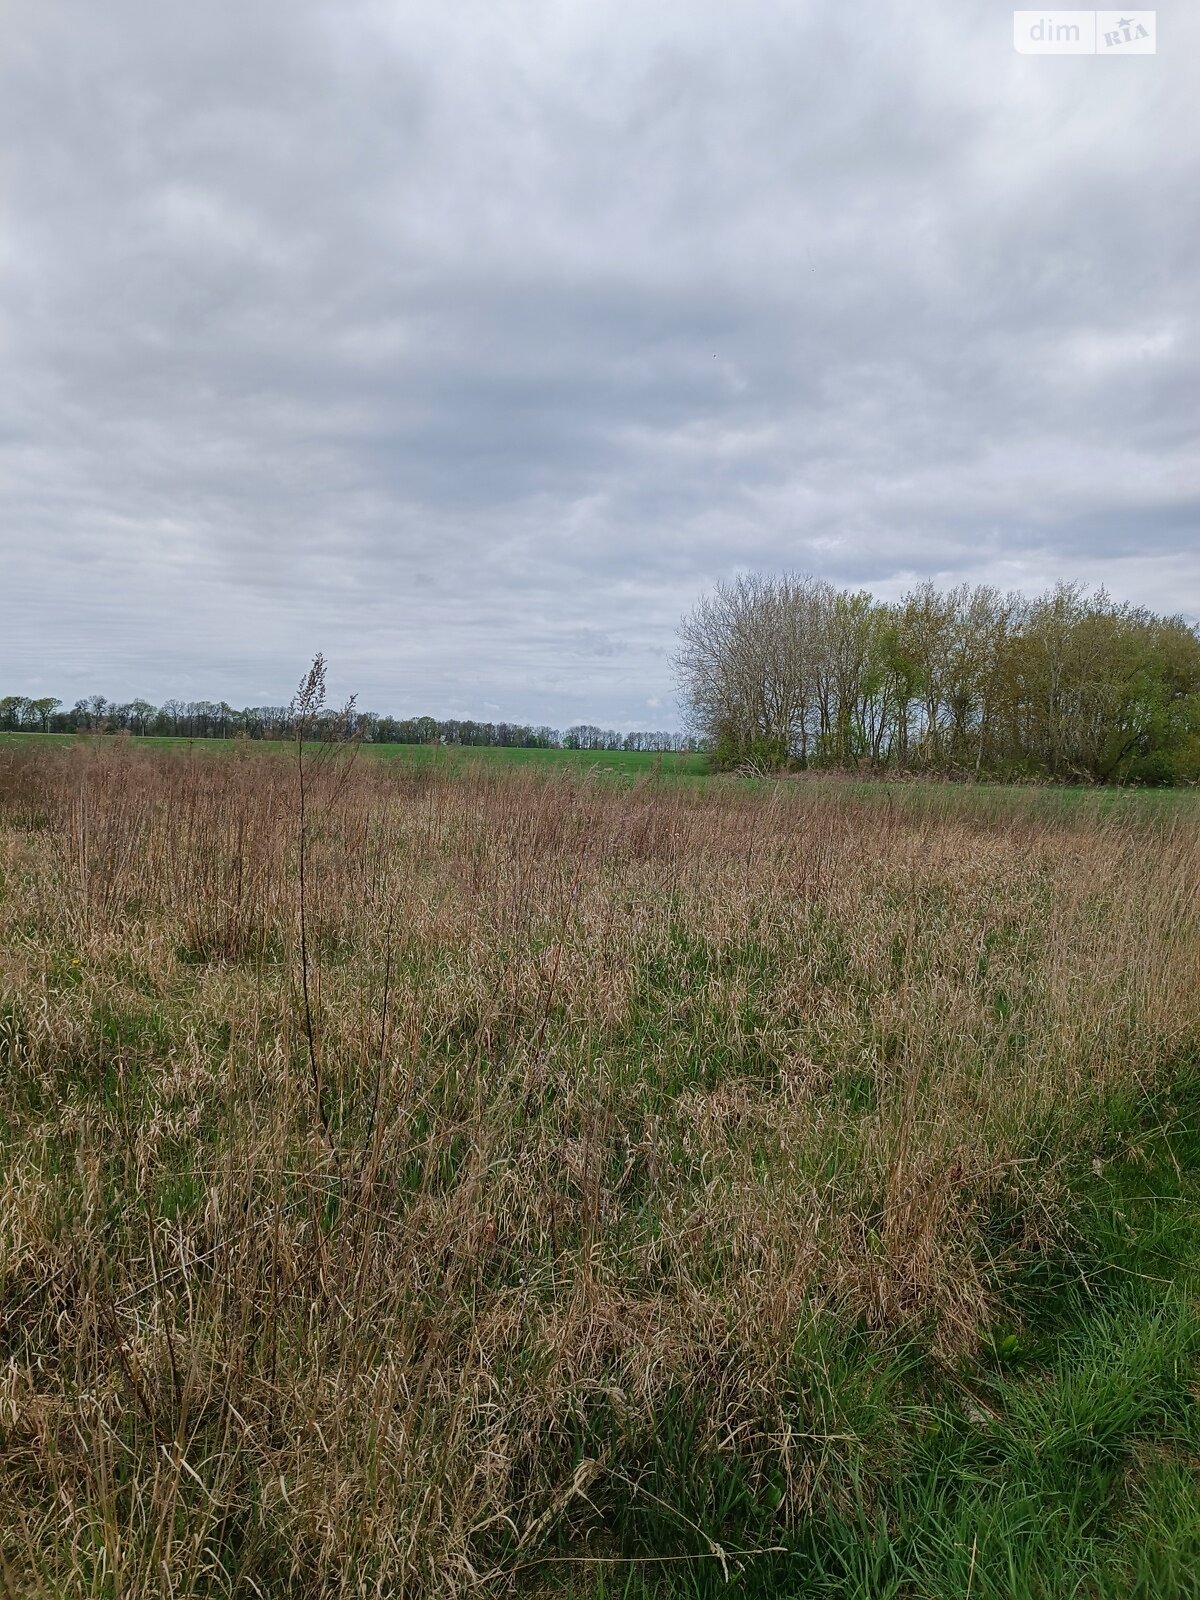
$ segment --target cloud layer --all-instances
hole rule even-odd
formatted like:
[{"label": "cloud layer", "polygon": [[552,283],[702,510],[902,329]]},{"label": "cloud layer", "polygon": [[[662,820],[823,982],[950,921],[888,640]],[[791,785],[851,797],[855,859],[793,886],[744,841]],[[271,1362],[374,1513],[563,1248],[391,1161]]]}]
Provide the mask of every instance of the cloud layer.
[{"label": "cloud layer", "polygon": [[799,568],[892,595],[924,575],[1032,588],[1061,576],[1106,583],[1121,597],[1200,617],[1199,14],[1161,10],[1159,55],[1125,60],[1016,55],[1009,11],[987,0],[833,8],[794,0],[455,0],[273,0],[0,2],[0,532],[7,596],[0,638],[0,692],[221,695],[239,702],[284,699],[315,648],[331,657],[333,688],[380,710],[659,726],[675,722],[668,660],[676,618],[707,585],[742,568]]}]

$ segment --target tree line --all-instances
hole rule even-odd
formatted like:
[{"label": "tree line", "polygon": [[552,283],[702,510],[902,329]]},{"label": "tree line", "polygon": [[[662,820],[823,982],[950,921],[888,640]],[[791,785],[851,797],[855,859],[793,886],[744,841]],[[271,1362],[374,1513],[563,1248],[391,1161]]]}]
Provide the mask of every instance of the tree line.
[{"label": "tree line", "polygon": [[1161,616],[1075,584],[1063,584],[1031,598],[985,586],[919,584],[894,604],[805,575],[746,575],[703,598],[682,621],[674,666],[693,735],[704,742],[718,766],[730,768],[841,767],[1016,779],[1167,784],[1200,781],[1200,634],[1182,618]]},{"label": "tree line", "polygon": [[[135,736],[165,736],[191,738],[287,739],[295,734],[296,713],[292,705],[234,708],[225,702],[168,700],[157,706],[141,698],[119,703],[98,694],[80,699],[68,707],[55,697],[0,696],[0,731],[52,733],[128,733]],[[367,711],[352,710],[348,718],[329,710],[316,719],[313,736],[350,734],[370,743],[429,744],[608,751],[670,752],[696,748],[688,736],[668,731],[621,732],[588,724],[576,724],[562,733],[552,727],[424,716],[400,719]]]}]

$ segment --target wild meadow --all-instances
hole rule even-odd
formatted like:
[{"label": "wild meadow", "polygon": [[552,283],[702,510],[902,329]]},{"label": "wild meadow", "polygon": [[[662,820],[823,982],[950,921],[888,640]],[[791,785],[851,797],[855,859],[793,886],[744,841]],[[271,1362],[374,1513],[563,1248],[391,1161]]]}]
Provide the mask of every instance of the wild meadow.
[{"label": "wild meadow", "polygon": [[101,740],[0,747],[0,1576],[6,1595],[84,1600],[466,1595],[1185,1596],[1200,1590],[1200,805],[1051,803],[1036,789],[989,800],[973,789],[630,778],[520,764],[375,762],[342,747],[198,754]]}]

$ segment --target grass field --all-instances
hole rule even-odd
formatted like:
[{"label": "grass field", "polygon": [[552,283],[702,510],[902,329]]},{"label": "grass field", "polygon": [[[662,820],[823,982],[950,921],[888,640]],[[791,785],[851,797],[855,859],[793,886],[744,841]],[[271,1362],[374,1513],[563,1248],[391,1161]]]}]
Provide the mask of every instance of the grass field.
[{"label": "grass field", "polygon": [[611,783],[579,763],[306,756],[303,789],[294,755],[153,750],[128,739],[53,744],[37,737],[0,742],[0,1581],[9,1595],[111,1597],[431,1595],[1005,1597],[1200,1595],[1200,817],[1195,796],[663,778],[652,765]]},{"label": "grass field", "polygon": [[[670,776],[703,775],[707,768],[704,756],[694,753],[661,753],[510,748],[481,746],[461,747],[396,744],[369,744],[361,747],[364,758],[405,762],[419,768],[454,769],[464,764],[480,763],[541,769],[591,770],[631,777],[656,773]],[[204,754],[287,753],[291,747],[287,742],[269,741],[246,741],[147,736],[124,739],[135,747]],[[92,736],[68,734],[0,734],[0,743],[33,746],[43,742],[67,745],[90,742]]]},{"label": "grass field", "polygon": [[[1049,818],[1082,809],[1096,821],[1118,816],[1139,821],[1165,813],[1200,817],[1200,789],[1190,786],[1155,788],[942,782],[853,776],[815,771],[778,780],[710,776],[707,757],[697,752],[665,753],[589,751],[485,747],[439,747],[402,744],[362,745],[360,755],[365,760],[397,761],[421,771],[432,770],[448,776],[462,775],[476,768],[520,768],[544,772],[560,771],[626,783],[664,779],[713,782],[771,789],[781,784],[826,787],[872,804],[901,805],[910,810],[961,814],[965,807],[994,818],[1013,812],[1026,817],[1032,810]],[[257,755],[291,755],[291,742],[152,737],[123,737],[119,742],[137,748],[200,756],[222,754],[250,760]],[[0,748],[66,747],[110,742],[103,737],[69,734],[0,734]]]}]

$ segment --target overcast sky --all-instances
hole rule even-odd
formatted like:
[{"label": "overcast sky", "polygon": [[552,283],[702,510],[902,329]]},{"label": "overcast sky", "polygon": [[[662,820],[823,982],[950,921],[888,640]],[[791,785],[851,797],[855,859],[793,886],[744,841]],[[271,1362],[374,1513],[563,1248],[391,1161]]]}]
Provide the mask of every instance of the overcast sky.
[{"label": "overcast sky", "polygon": [[1033,589],[1060,576],[1107,584],[1119,597],[1200,618],[1200,7],[1159,9],[1157,56],[1120,59],[1016,55],[1010,9],[990,0],[880,0],[853,6],[785,0],[0,0],[0,692],[229,698],[239,704],[286,700],[314,649],[330,657],[332,689],[374,709],[642,728],[678,725],[669,662],[677,617],[713,582],[743,569],[803,569],[891,597],[925,576]]}]

